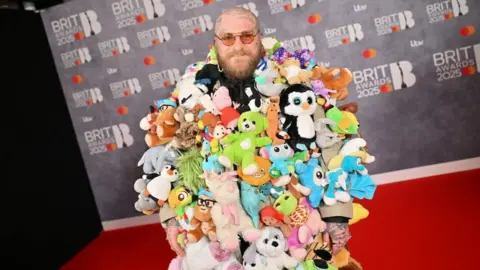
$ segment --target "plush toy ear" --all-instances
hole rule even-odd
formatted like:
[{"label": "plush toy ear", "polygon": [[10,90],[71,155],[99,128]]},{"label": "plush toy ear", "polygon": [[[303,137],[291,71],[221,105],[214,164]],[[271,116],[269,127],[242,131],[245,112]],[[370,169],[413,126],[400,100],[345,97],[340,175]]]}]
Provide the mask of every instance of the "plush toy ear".
[{"label": "plush toy ear", "polygon": [[304,163],[297,163],[295,167],[296,172],[300,174],[302,174],[306,171],[307,167]]},{"label": "plush toy ear", "polygon": [[260,147],[259,153],[261,156],[262,157],[266,159],[269,159],[269,152],[267,148],[266,147],[262,147],[261,149]]}]

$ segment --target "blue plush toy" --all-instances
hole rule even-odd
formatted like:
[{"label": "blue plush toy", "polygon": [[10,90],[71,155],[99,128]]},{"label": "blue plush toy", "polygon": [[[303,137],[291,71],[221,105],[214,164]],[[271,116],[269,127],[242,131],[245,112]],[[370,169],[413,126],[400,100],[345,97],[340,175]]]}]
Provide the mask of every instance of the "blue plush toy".
[{"label": "blue plush toy", "polygon": [[284,186],[279,186],[281,187],[274,186],[270,181],[264,184],[259,187],[259,191],[264,195],[268,197],[269,196],[273,197],[271,198],[277,199],[285,190]]},{"label": "blue plush toy", "polygon": [[295,168],[299,179],[300,184],[311,190],[310,194],[309,194],[307,199],[311,206],[315,208],[319,206],[323,195],[324,189],[327,183],[324,173],[319,163],[319,159],[316,157],[312,157],[307,164],[301,163],[297,163]]},{"label": "blue plush toy", "polygon": [[244,181],[241,181],[241,194],[240,192],[241,203],[244,209],[250,217],[251,217],[255,227],[259,229],[259,223],[260,219],[259,215],[260,209],[260,201],[266,202],[267,197],[257,189],[257,187],[251,185]]},{"label": "blue plush toy", "polygon": [[290,169],[294,170],[293,166],[294,164],[293,160],[291,159],[295,153],[294,151],[288,144],[284,143],[285,144],[273,145],[269,145],[261,148],[259,153],[262,157],[271,160],[272,164],[269,170],[270,175],[274,178],[278,178],[282,176],[288,175],[293,172]]},{"label": "blue plush toy", "polygon": [[210,144],[205,138],[202,143],[202,146],[201,153],[204,158],[203,162],[202,163],[202,169],[205,171],[210,172],[214,169],[215,173],[219,174],[223,171],[224,167],[218,160],[218,153],[214,154],[211,153],[211,149]]}]

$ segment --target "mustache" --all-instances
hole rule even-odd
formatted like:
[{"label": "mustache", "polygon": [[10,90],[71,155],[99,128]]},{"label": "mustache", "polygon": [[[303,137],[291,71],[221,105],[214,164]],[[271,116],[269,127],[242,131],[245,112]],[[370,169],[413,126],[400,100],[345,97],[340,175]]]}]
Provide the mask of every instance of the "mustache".
[{"label": "mustache", "polygon": [[240,56],[250,56],[250,54],[249,54],[242,49],[239,50],[235,51],[234,51],[228,54],[227,57]]}]

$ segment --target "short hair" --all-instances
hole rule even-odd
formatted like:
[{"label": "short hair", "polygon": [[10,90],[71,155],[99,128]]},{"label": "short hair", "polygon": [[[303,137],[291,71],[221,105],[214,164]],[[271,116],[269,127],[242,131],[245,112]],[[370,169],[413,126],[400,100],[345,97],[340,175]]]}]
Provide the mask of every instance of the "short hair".
[{"label": "short hair", "polygon": [[239,16],[244,16],[253,21],[255,26],[255,29],[259,29],[259,22],[257,16],[249,10],[242,7],[232,7],[222,10],[222,11],[218,17],[217,17],[215,25],[215,33],[216,33],[218,29],[218,25],[220,24],[222,20],[222,16],[226,15]]}]

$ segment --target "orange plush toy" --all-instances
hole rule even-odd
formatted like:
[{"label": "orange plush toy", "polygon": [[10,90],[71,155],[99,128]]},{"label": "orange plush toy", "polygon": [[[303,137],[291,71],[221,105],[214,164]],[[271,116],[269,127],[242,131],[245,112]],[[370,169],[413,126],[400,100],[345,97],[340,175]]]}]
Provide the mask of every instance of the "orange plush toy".
[{"label": "orange plush toy", "polygon": [[350,70],[346,68],[341,69],[335,68],[328,69],[322,66],[317,66],[312,69],[313,73],[311,80],[321,80],[324,84],[325,88],[336,91],[336,93],[332,93],[329,98],[334,98],[338,100],[345,100],[348,96],[348,90],[347,86],[352,80],[352,74]]},{"label": "orange plush toy", "polygon": [[162,145],[167,143],[171,141],[175,135],[176,132],[179,127],[179,123],[174,117],[175,111],[176,113],[176,108],[172,106],[167,106],[164,110],[160,112],[155,122],[156,129],[156,133],[158,138],[158,145]]}]

